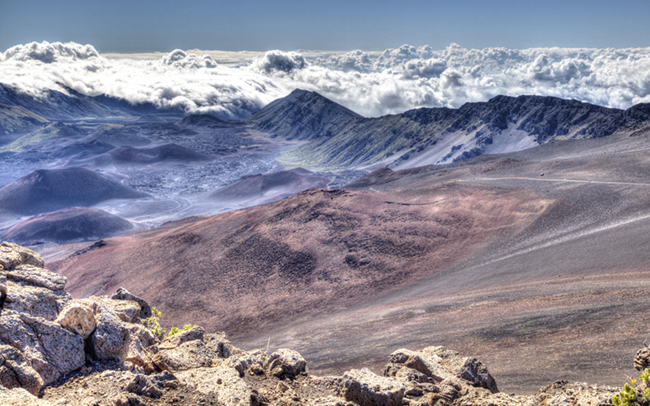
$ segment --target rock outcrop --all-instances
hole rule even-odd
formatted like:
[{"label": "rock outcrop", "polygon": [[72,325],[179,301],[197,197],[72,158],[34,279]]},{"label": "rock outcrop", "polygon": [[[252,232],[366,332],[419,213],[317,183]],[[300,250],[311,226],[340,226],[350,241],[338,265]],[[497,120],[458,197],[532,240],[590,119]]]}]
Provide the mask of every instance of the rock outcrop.
[{"label": "rock outcrop", "polygon": [[[147,303],[122,288],[112,297],[92,297],[75,300],[64,291],[66,278],[45,269],[42,259],[34,252],[11,243],[1,243],[0,248],[0,292],[3,298],[0,316],[0,405],[92,405],[96,406],[183,405],[257,406],[266,405],[355,406],[458,406],[481,405],[489,406],[608,405],[617,389],[560,381],[542,388],[536,396],[515,396],[499,392],[495,380],[481,361],[438,346],[427,347],[419,351],[400,349],[391,354],[381,376],[366,368],[349,370],[341,376],[315,377],[308,373],[306,360],[297,352],[289,349],[279,349],[271,353],[261,350],[243,351],[233,346],[222,333],[207,334],[203,328],[196,326],[167,337],[156,337],[142,322],[153,313]],[[645,348],[637,354],[635,363],[640,369],[647,365],[650,352]]]}]

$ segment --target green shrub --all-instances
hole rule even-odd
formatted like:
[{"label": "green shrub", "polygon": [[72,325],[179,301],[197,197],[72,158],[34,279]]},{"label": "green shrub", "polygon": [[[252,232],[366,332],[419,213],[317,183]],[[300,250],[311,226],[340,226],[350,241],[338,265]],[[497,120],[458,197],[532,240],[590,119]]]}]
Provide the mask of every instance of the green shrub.
[{"label": "green shrub", "polygon": [[[650,405],[650,387],[647,387],[648,381],[650,381],[650,371],[646,368],[640,375],[640,379],[645,383],[646,388],[639,394],[635,388],[633,388],[630,384],[626,383],[618,395],[613,395],[612,402],[615,406],[629,406],[644,405],[642,406]],[[637,380],[633,378],[630,378],[632,384],[636,384]]]},{"label": "green shrub", "polygon": [[[144,326],[150,330],[155,337],[162,340],[165,336],[167,332],[160,326],[159,321],[161,316],[161,312],[154,306],[152,309],[152,316],[141,320]],[[169,337],[180,332],[190,330],[194,327],[199,327],[195,325],[186,324],[182,328],[172,327],[167,335]]]}]

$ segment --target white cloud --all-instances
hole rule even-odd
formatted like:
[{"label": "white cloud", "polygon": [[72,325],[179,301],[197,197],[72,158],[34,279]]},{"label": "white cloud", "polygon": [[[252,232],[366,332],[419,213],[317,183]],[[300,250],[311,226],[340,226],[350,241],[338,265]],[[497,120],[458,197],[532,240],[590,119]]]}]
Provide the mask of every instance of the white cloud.
[{"label": "white cloud", "polygon": [[269,51],[261,58],[255,58],[252,64],[253,69],[265,73],[280,72],[289,73],[295,70],[303,69],[307,64],[304,58],[301,54],[293,52],[285,52],[277,50]]},{"label": "white cloud", "polygon": [[162,107],[176,107],[188,112],[210,113],[226,119],[243,118],[275,99],[299,88],[316,91],[366,116],[376,116],[421,107],[458,107],[467,102],[485,101],[499,94],[511,95],[532,94],[571,98],[611,107],[626,108],[639,102],[650,102],[650,48],[624,49],[574,49],[554,48],[515,50],[500,48],[469,50],[454,44],[440,51],[427,46],[416,47],[407,45],[381,52],[309,53],[270,51],[251,60],[247,55],[232,54],[237,64],[219,57],[219,65],[212,57],[176,50],[164,56],[104,58],[90,45],[51,43],[44,42],[15,46],[0,54],[0,81],[36,96],[49,88],[64,91],[61,84],[88,95],[107,94],[134,102],[150,102]]},{"label": "white cloud", "polygon": [[62,43],[58,42],[52,43],[45,42],[39,43],[33,42],[25,45],[18,45],[8,49],[0,60],[9,60],[11,59],[21,61],[39,61],[45,63],[50,63],[65,60],[83,60],[91,58],[98,58],[99,54],[92,45],[82,45],[75,43]]}]

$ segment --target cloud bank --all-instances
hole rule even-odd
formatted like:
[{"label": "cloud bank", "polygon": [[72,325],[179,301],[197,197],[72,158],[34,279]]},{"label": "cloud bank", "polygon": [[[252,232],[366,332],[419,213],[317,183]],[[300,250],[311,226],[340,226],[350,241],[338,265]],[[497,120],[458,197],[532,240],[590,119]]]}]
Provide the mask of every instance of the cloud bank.
[{"label": "cloud bank", "polygon": [[458,107],[467,102],[485,101],[499,94],[515,96],[524,94],[545,95],[579,100],[610,107],[623,108],[642,102],[650,102],[650,48],[620,49],[585,49],[543,48],[516,50],[502,48],[466,49],[454,44],[440,51],[427,46],[416,47],[408,45],[380,52],[312,53],[305,55],[296,52],[270,51],[246,64],[230,67],[207,56],[177,50],[156,59],[131,58],[109,59],[103,57],[90,45],[42,42],[15,46],[0,54],[0,81],[36,96],[48,89],[64,91],[64,86],[91,96],[104,94],[125,99],[133,103],[150,102],[160,107],[180,109],[188,113],[209,113],[224,119],[241,119],[253,113],[271,101],[298,88],[316,91],[366,116],[378,116],[420,107]]}]

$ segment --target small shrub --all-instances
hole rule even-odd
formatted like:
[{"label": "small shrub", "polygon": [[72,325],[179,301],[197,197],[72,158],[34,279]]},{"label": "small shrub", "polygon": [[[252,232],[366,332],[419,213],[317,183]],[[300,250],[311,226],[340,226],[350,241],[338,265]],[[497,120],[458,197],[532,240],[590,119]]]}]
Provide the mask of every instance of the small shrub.
[{"label": "small shrub", "polygon": [[[628,383],[626,383],[618,395],[613,395],[612,402],[615,406],[632,406],[641,405],[645,406],[650,404],[650,387],[647,387],[647,384],[650,379],[650,371],[646,369],[640,374],[640,379],[645,383],[646,388],[640,393]],[[637,380],[633,378],[629,378],[632,384],[636,384]]]},{"label": "small shrub", "polygon": [[159,321],[161,316],[161,312],[154,306],[152,309],[152,316],[145,319],[141,320],[144,326],[150,330],[155,337],[162,340],[165,336],[169,337],[180,332],[190,330],[194,327],[198,327],[197,325],[193,325],[189,324],[185,325],[181,328],[173,327],[170,329],[169,333],[160,326]]},{"label": "small shrub", "polygon": [[143,325],[150,330],[155,337],[160,339],[166,334],[166,330],[162,329],[159,323],[159,319],[162,313],[154,306],[151,311],[152,311],[152,316],[142,320]]}]

